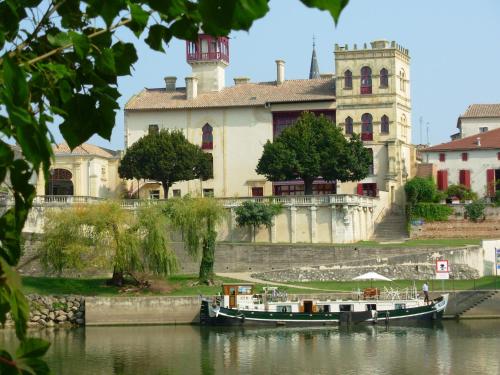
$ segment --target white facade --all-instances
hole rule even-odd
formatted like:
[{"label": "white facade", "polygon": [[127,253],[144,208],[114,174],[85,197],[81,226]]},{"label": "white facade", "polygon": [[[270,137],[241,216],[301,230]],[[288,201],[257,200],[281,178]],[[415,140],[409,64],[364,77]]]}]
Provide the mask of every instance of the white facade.
[{"label": "white facade", "polygon": [[461,138],[466,137],[500,128],[500,117],[495,118],[461,118],[460,120]]}]

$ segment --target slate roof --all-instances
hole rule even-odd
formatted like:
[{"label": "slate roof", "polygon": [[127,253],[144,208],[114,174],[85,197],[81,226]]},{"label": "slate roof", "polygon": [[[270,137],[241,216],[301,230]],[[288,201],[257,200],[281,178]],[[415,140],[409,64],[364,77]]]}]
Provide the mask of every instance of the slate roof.
[{"label": "slate roof", "polygon": [[[469,150],[499,149],[500,149],[500,128],[459,139],[450,142],[437,145],[424,149],[420,152],[452,151]],[[479,137],[480,141],[480,146],[477,141]]]},{"label": "slate roof", "polygon": [[76,147],[72,152],[69,147],[66,143],[61,143],[53,146],[53,151],[55,155],[84,155],[94,155],[106,158],[115,158],[119,156],[119,152],[111,150],[98,146],[86,143]]},{"label": "slate roof", "polygon": [[473,104],[468,107],[466,111],[460,118],[475,118],[496,117],[500,117],[500,104]]},{"label": "slate roof", "polygon": [[127,102],[124,110],[131,111],[195,108],[206,108],[248,106],[262,106],[269,103],[305,102],[324,101],[335,101],[334,78],[295,80],[286,80],[282,85],[276,85],[276,82],[244,83],[225,88],[218,92],[199,93],[195,99],[186,100],[186,88],[178,88],[174,91],[168,91],[164,88],[150,89],[146,88]]}]

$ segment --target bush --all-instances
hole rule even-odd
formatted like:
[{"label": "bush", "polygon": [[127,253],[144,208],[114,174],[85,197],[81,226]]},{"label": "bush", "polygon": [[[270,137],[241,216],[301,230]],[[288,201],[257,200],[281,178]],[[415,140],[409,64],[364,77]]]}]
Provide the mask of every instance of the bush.
[{"label": "bush", "polygon": [[436,185],[432,179],[416,177],[407,182],[405,185],[405,190],[407,198],[407,202],[412,205],[418,202],[437,202],[441,197],[441,193],[437,189]]},{"label": "bush", "polygon": [[428,222],[439,221],[447,221],[449,216],[453,213],[453,209],[445,205],[436,203],[429,203],[425,202],[423,203],[419,203],[407,208],[410,210],[408,214],[411,220],[419,219],[423,219]]},{"label": "bush", "polygon": [[484,211],[486,206],[483,200],[476,200],[471,203],[465,206],[467,217],[474,222],[476,222],[480,219],[484,219]]},{"label": "bush", "polygon": [[446,191],[446,194],[447,198],[457,197],[462,203],[466,200],[477,200],[477,194],[464,185],[450,185]]},{"label": "bush", "polygon": [[253,230],[253,239],[255,242],[255,236],[257,228],[264,225],[269,229],[272,225],[272,221],[273,217],[280,213],[283,207],[281,204],[266,204],[253,201],[246,201],[240,206],[235,209],[236,217],[237,226],[250,226]]}]

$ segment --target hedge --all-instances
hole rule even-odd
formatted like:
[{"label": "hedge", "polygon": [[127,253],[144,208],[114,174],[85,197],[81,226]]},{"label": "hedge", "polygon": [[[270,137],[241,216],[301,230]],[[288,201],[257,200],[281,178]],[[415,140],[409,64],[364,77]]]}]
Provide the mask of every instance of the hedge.
[{"label": "hedge", "polygon": [[411,220],[419,219],[423,219],[429,222],[436,221],[447,221],[449,216],[453,213],[453,209],[445,205],[436,203],[415,203],[417,204],[407,207],[412,211],[409,212]]}]

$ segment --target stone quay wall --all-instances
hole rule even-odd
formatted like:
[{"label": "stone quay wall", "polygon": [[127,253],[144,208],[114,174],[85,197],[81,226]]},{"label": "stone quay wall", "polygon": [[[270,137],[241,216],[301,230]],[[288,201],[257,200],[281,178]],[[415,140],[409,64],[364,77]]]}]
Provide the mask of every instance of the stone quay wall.
[{"label": "stone quay wall", "polygon": [[[26,295],[30,306],[30,311],[28,327],[66,327],[81,326],[85,325],[85,298],[80,296],[54,296]],[[13,326],[14,324],[9,314],[6,322],[6,326]]]}]

